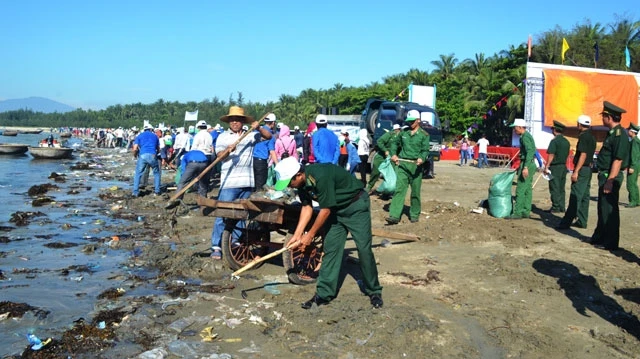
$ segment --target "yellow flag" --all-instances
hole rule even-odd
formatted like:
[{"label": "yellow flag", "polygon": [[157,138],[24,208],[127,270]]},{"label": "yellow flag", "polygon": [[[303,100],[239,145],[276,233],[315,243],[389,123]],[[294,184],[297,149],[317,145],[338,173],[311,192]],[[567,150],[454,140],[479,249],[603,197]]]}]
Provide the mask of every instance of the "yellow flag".
[{"label": "yellow flag", "polygon": [[563,64],[565,58],[565,54],[570,48],[568,43],[565,38],[563,38],[562,51],[561,55],[562,61]]}]

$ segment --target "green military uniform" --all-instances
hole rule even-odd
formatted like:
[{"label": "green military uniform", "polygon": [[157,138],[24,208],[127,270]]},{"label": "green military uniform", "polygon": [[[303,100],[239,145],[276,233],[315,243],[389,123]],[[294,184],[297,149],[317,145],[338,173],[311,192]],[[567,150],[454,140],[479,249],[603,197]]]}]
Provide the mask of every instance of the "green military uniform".
[{"label": "green military uniform", "polygon": [[[412,134],[412,129],[405,130],[398,135],[396,141],[392,142],[390,154],[395,154],[401,159],[396,170],[397,174],[396,187],[389,209],[389,218],[396,222],[400,219],[404,205],[406,193],[411,186],[410,212],[410,220],[414,222],[418,221],[421,210],[421,190],[423,167],[429,156],[430,140],[429,134],[421,128],[418,128],[416,132]],[[413,162],[402,161],[402,159],[414,161],[418,159],[422,159],[423,164],[419,166]]]},{"label": "green military uniform", "polygon": [[333,300],[337,295],[340,272],[347,233],[350,233],[356,245],[363,279],[365,294],[369,295],[381,293],[382,287],[379,282],[375,258],[371,248],[372,240],[370,202],[368,194],[363,191],[363,183],[341,167],[331,164],[313,164],[305,167],[306,181],[304,186],[297,190],[303,205],[312,205],[312,200],[318,201],[320,208],[331,208],[331,213],[326,223],[327,231],[324,239],[322,264],[317,281],[317,295],[326,300]]},{"label": "green military uniform", "polygon": [[371,191],[380,177],[379,167],[381,163],[385,160],[385,152],[389,152],[391,148],[391,144],[396,138],[398,134],[395,130],[391,130],[381,136],[376,142],[376,154],[373,159],[371,173],[368,184],[366,188],[367,192],[371,192]]},{"label": "green military uniform", "polygon": [[[559,132],[550,143],[547,152],[549,154],[554,154],[553,160],[548,166],[552,177],[549,183],[549,188],[552,205],[551,212],[565,212],[565,196],[566,174],[567,173],[566,162],[569,153],[570,145],[568,140]],[[554,120],[554,126],[557,131],[562,132],[566,126]]]},{"label": "green military uniform", "polygon": [[[602,245],[605,249],[614,250],[618,248],[619,242],[619,228],[620,224],[619,207],[619,192],[624,177],[623,170],[628,166],[629,152],[629,139],[625,130],[618,124],[608,132],[608,133],[598,154],[596,164],[599,171],[598,178],[598,219],[597,226],[591,238],[591,243],[595,245]],[[611,103],[605,102],[603,113],[620,116],[625,110],[619,108]],[[622,160],[620,170],[616,177],[612,179],[609,176],[614,160]],[[604,194],[604,189],[605,183],[609,180],[613,180],[611,192]]]},{"label": "green military uniform", "polygon": [[[519,155],[520,163],[517,173],[518,177],[516,189],[516,196],[515,203],[513,208],[512,217],[529,218],[532,204],[532,181],[536,170],[535,157],[536,148],[534,140],[532,136],[529,132],[525,131],[520,138],[520,151]],[[524,168],[528,168],[528,174],[527,178],[524,178],[523,173]]]},{"label": "green military uniform", "polygon": [[626,184],[629,195],[629,201],[628,208],[636,207],[640,205],[640,196],[638,186],[638,174],[640,170],[640,139],[637,134],[640,129],[639,125],[630,124],[629,130],[635,132],[636,136],[631,140],[630,147],[629,169],[633,169],[632,173],[627,173],[627,184]]},{"label": "green military uniform", "polygon": [[596,140],[590,129],[588,129],[580,133],[573,162],[575,172],[581,154],[585,153],[585,160],[581,168],[578,170],[577,181],[572,183],[569,201],[569,205],[565,214],[558,227],[562,229],[569,228],[575,218],[577,218],[575,225],[581,228],[587,228],[589,210],[590,196],[590,190],[592,175],[592,171],[591,167],[596,146]]}]

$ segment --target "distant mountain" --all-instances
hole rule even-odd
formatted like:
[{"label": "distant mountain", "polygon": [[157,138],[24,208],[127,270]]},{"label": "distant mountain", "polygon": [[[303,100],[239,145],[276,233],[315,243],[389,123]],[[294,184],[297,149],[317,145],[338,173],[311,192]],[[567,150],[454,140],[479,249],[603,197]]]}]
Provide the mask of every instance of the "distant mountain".
[{"label": "distant mountain", "polygon": [[0,101],[0,112],[10,111],[24,109],[29,109],[35,112],[52,113],[56,112],[63,113],[75,110],[75,108],[65,104],[45,98],[39,97],[28,97],[30,98],[18,99],[9,99]]}]

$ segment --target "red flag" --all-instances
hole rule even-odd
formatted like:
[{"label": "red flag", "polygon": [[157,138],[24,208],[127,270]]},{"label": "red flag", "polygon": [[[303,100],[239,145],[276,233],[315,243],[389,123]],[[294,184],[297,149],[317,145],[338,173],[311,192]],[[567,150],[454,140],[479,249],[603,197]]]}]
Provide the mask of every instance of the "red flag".
[{"label": "red flag", "polygon": [[532,57],[531,56],[532,50],[532,38],[530,34],[528,37],[528,58]]}]

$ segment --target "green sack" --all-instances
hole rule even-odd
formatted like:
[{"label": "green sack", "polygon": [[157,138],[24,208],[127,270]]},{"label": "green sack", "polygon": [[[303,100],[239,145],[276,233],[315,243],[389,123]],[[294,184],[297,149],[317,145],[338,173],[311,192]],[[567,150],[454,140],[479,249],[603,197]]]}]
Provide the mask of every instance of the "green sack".
[{"label": "green sack", "polygon": [[515,171],[510,171],[497,174],[493,176],[490,182],[488,204],[489,202],[489,214],[497,218],[503,218],[509,216],[512,211],[512,184],[515,173]]},{"label": "green sack", "polygon": [[276,167],[273,165],[268,167],[268,172],[267,177],[266,186],[271,187],[272,187],[275,185],[276,181],[276,174],[274,168]]},{"label": "green sack", "polygon": [[377,192],[385,194],[391,194],[395,193],[397,176],[395,171],[395,167],[391,164],[390,158],[386,158],[379,166],[380,175],[384,178],[384,182],[377,188]]},{"label": "green sack", "polygon": [[181,177],[181,166],[178,166],[174,179],[176,185],[180,185],[179,184]]}]

